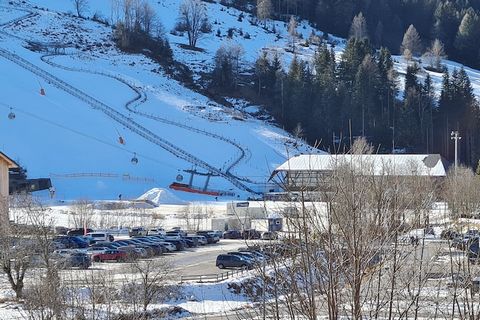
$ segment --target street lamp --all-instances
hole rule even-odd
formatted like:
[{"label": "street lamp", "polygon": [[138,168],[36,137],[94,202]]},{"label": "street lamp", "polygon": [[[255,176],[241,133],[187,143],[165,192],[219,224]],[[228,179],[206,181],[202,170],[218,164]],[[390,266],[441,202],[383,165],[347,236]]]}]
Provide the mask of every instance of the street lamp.
[{"label": "street lamp", "polygon": [[458,140],[461,140],[461,136],[460,136],[458,131],[452,131],[451,134],[451,140],[454,140],[455,142],[455,171],[457,170],[458,162]]}]

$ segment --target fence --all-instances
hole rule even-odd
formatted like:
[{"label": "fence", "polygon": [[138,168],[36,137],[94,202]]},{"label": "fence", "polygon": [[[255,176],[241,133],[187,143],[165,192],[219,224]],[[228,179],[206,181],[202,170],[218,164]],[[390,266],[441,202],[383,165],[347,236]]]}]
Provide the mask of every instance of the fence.
[{"label": "fence", "polygon": [[218,282],[229,279],[231,277],[237,275],[242,274],[247,270],[243,269],[237,269],[235,270],[229,271],[218,274],[195,275],[190,275],[182,276],[181,275],[180,280],[182,283],[186,281],[194,281],[199,283],[210,282]]}]

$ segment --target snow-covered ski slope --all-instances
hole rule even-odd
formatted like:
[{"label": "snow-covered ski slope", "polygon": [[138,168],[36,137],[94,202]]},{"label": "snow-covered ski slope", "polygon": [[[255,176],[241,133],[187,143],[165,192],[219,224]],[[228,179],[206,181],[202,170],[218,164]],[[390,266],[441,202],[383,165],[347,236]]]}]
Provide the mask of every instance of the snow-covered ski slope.
[{"label": "snow-covered ski slope", "polygon": [[[263,189],[270,172],[290,154],[310,151],[306,145],[298,143],[282,130],[244,113],[244,121],[232,118],[243,110],[233,110],[215,103],[163,75],[156,64],[141,55],[126,55],[116,50],[110,39],[111,29],[101,24],[62,13],[71,10],[69,1],[39,1],[38,6],[31,2],[2,3],[0,9],[0,86],[3,94],[0,103],[0,116],[4,114],[0,130],[2,150],[27,168],[31,177],[51,176],[59,199],[74,199],[84,197],[92,199],[115,198],[121,193],[124,199],[136,197],[152,187],[166,187],[181,173],[186,183],[189,177],[181,170],[194,168],[202,172],[212,172],[219,176],[211,178],[209,188],[234,192],[242,198]],[[110,1],[91,1],[90,8],[101,5],[98,10],[109,11]],[[40,44],[50,49],[39,52],[27,49],[27,42]],[[184,199],[198,199],[198,196],[177,192],[177,196]],[[193,184],[202,187],[206,177],[196,177]],[[7,119],[11,107],[16,116],[15,120]],[[66,45],[67,49],[53,50],[56,44]],[[135,154],[140,161],[134,166],[130,161]],[[118,142],[119,135],[126,141],[124,146]],[[42,87],[47,95],[39,94]],[[176,14],[177,8],[171,11]]]},{"label": "snow-covered ski slope", "polygon": [[[74,17],[72,1],[44,0],[0,2],[0,48],[29,62],[39,70],[33,71],[4,56],[0,56],[0,87],[3,94],[0,103],[0,148],[28,168],[30,177],[51,175],[59,199],[73,199],[84,197],[93,199],[114,198],[121,194],[123,198],[135,197],[154,187],[166,188],[181,173],[188,182],[188,175],[181,170],[195,168],[203,173],[209,171],[224,176],[211,178],[210,188],[234,192],[242,198],[252,193],[245,190],[262,191],[271,171],[288,157],[296,153],[316,151],[297,141],[282,130],[248,115],[259,108],[243,101],[233,100],[234,108],[226,108],[191,90],[164,75],[157,64],[141,55],[127,55],[116,50],[111,40],[111,28],[93,21]],[[288,45],[286,24],[278,21],[269,23],[270,31],[273,23],[280,36],[257,25],[252,25],[248,14],[239,22],[240,11],[214,3],[205,3],[213,32],[200,39],[198,45],[203,51],[185,50],[181,45],[187,43],[186,36],[172,35],[181,1],[175,0],[150,1],[170,41],[175,59],[184,63],[196,72],[212,70],[214,53],[222,45],[238,42],[244,49],[243,63],[249,67],[263,51],[280,53],[286,69],[293,55],[285,50]],[[90,0],[88,11],[83,14],[90,17],[94,14],[110,22],[114,19],[110,0]],[[309,60],[315,52],[316,46],[305,47],[297,45],[295,50],[300,58]],[[480,72],[466,67],[476,94],[480,94]],[[36,52],[26,49],[27,41],[40,43],[50,48],[47,52]],[[313,31],[306,22],[300,22],[298,29],[305,39]],[[343,39],[331,37],[335,42],[335,50],[340,58],[345,44]],[[395,56],[396,68],[401,76],[407,64],[401,57]],[[61,88],[55,78],[77,91],[77,96]],[[435,85],[440,88],[442,74],[430,73]],[[174,192],[176,196],[188,200],[200,198],[190,194]],[[13,121],[6,119],[11,106],[18,117]],[[194,185],[203,186],[205,177],[195,177]],[[461,65],[450,61],[444,61],[450,70]],[[139,160],[137,166],[129,163],[135,152]],[[232,40],[226,37],[229,28],[235,28]],[[67,49],[53,50],[55,44],[67,45]],[[124,146],[118,143],[119,135],[127,142]],[[45,97],[39,94],[41,86],[47,91]],[[42,71],[54,77],[49,79],[42,76]],[[239,113],[243,114],[244,121],[236,120]],[[102,107],[111,108],[106,114]],[[216,36],[218,29],[222,37]]]}]

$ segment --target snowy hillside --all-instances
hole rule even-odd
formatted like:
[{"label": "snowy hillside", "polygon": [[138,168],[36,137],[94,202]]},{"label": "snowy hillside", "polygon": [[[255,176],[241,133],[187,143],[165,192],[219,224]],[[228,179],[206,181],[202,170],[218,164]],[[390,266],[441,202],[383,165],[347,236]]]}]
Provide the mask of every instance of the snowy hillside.
[{"label": "snowy hillside", "polygon": [[[251,195],[251,191],[263,191],[270,172],[290,155],[301,152],[320,152],[296,141],[284,131],[256,118],[248,113],[259,109],[243,101],[233,100],[234,108],[224,107],[185,87],[162,73],[158,65],[141,55],[128,55],[118,51],[111,40],[111,28],[93,21],[74,17],[72,1],[44,0],[0,2],[0,85],[4,94],[0,103],[0,116],[4,119],[0,128],[2,150],[27,168],[31,177],[51,176],[57,192],[56,199],[92,198],[116,198],[120,193],[124,198],[135,198],[152,188],[166,188],[181,175],[186,183],[190,176],[182,170],[195,168],[201,172],[212,172],[218,175],[211,178],[209,188],[233,192],[241,198]],[[274,22],[279,35],[252,24],[247,13],[239,22],[240,11],[214,3],[206,3],[213,32],[200,39],[198,46],[204,50],[199,52],[184,49],[182,45],[187,43],[186,36],[169,34],[176,22],[180,0],[165,0],[151,3],[164,27],[173,50],[175,59],[186,64],[196,72],[212,70],[214,53],[222,44],[238,43],[246,50],[242,62],[249,67],[263,51],[280,53],[286,69],[293,56],[285,50],[288,41],[285,22]],[[95,15],[112,22],[111,0],[90,0],[87,16]],[[480,95],[480,72],[466,67],[476,94]],[[298,47],[297,55],[308,61],[314,54],[316,46]],[[41,44],[48,49],[40,52],[27,49],[27,41]],[[394,57],[398,73],[403,75],[406,64],[401,57]],[[306,22],[301,22],[298,28],[305,38],[313,31]],[[334,37],[336,53],[341,56],[345,41]],[[173,191],[178,198],[188,200],[200,198],[191,194]],[[437,89],[441,82],[442,74],[430,73]],[[203,187],[206,177],[197,175],[192,184]],[[449,69],[461,67],[454,62],[445,61]],[[15,120],[6,119],[11,107],[16,116]],[[226,37],[228,28],[235,28],[232,39]],[[67,45],[66,49],[54,50],[55,44]],[[136,166],[129,161],[136,155],[139,161]],[[125,146],[119,143],[119,137],[126,141]],[[45,96],[39,95],[42,87],[46,92]]]},{"label": "snowy hillside", "polygon": [[[2,148],[7,154],[26,167],[31,177],[51,176],[59,199],[90,198],[116,198],[120,193],[124,198],[134,198],[154,187],[165,188],[181,174],[187,180],[189,175],[182,171],[193,167],[202,172],[216,172],[227,177],[211,177],[209,188],[230,191],[241,197],[251,194],[248,190],[262,191],[272,169],[285,160],[287,153],[306,152],[308,147],[297,143],[283,131],[246,114],[242,116],[244,120],[232,119],[239,112],[221,106],[173,81],[158,71],[159,67],[141,55],[125,55],[116,50],[110,39],[111,29],[101,24],[54,11],[70,11],[70,6],[60,7],[69,2],[39,1],[48,11],[29,4],[3,5],[0,9],[2,24],[0,60],[1,69],[0,84],[5,95],[0,104],[5,121],[1,128]],[[43,43],[47,47],[54,43],[68,44],[72,47],[58,52],[34,52],[26,49],[26,41]],[[90,9],[108,10],[109,1],[102,1],[104,6],[92,1]],[[203,187],[206,177],[195,177],[193,184]],[[196,198],[189,194],[176,192],[176,196],[185,199]],[[15,120],[6,119],[11,107],[16,116]],[[134,166],[130,161],[135,155],[140,161]],[[119,136],[126,141],[125,146],[118,142]],[[45,89],[46,95],[40,95],[40,88]],[[292,149],[293,144],[300,146]]]}]

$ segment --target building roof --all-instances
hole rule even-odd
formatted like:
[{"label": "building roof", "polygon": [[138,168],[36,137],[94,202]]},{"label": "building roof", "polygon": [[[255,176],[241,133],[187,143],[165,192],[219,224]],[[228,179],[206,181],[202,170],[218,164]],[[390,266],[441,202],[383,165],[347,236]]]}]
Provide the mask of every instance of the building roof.
[{"label": "building roof", "polygon": [[16,162],[11,159],[6,155],[2,152],[0,150],[0,159],[7,163],[8,168],[18,168],[19,166]]},{"label": "building roof", "polygon": [[273,176],[280,172],[299,171],[331,171],[335,168],[342,165],[350,164],[355,168],[371,172],[375,175],[385,175],[408,176],[418,175],[427,176],[436,176],[441,177],[446,176],[446,161],[438,154],[380,154],[358,155],[344,154],[346,155],[314,154],[303,154],[292,157],[275,169],[271,176]]}]

